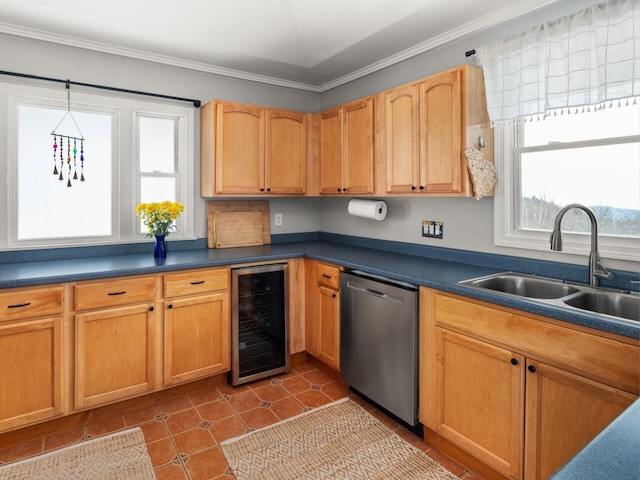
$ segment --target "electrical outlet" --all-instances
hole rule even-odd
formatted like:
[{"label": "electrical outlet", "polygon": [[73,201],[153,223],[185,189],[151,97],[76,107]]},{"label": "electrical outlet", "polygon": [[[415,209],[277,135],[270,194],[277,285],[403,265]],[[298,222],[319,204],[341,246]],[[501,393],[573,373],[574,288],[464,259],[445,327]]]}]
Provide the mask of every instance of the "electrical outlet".
[{"label": "electrical outlet", "polygon": [[274,225],[277,227],[281,227],[283,224],[283,214],[281,213],[275,213],[274,220]]},{"label": "electrical outlet", "polygon": [[422,236],[425,237],[435,238],[442,239],[443,237],[443,221],[432,221],[426,220],[422,222]]}]

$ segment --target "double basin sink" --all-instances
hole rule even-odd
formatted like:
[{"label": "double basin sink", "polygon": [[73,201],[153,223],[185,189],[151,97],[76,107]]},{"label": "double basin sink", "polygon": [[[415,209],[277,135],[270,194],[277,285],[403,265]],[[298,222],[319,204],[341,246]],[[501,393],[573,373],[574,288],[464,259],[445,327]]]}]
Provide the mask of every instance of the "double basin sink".
[{"label": "double basin sink", "polygon": [[570,283],[555,279],[511,272],[506,272],[458,282],[463,285],[486,289],[505,294],[526,298],[543,303],[563,308],[576,309],[599,315],[603,315],[640,323],[640,294]]}]

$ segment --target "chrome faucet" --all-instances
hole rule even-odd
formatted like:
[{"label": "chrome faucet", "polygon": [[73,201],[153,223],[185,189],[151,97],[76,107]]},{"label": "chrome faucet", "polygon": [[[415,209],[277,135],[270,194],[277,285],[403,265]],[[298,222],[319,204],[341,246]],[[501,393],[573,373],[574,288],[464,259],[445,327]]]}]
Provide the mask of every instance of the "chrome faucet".
[{"label": "chrome faucet", "polygon": [[558,214],[555,220],[553,230],[550,238],[551,250],[556,251],[562,251],[562,243],[561,222],[563,217],[569,210],[576,209],[581,209],[588,215],[591,225],[591,250],[589,260],[589,285],[597,287],[600,279],[608,279],[613,276],[603,265],[598,250],[598,229],[596,216],[592,210],[585,206],[580,204],[571,204],[564,207]]}]

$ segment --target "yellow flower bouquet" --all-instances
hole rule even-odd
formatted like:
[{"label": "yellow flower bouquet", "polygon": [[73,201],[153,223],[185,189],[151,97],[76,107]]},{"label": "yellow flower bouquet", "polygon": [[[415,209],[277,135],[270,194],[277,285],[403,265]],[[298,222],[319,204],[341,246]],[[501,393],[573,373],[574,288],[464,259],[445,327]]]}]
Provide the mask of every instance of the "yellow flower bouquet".
[{"label": "yellow flower bouquet", "polygon": [[136,208],[136,215],[140,216],[143,222],[148,228],[147,236],[151,237],[159,235],[165,236],[176,229],[175,221],[184,210],[184,206],[180,202],[162,201],[164,202],[144,203],[139,204]]}]

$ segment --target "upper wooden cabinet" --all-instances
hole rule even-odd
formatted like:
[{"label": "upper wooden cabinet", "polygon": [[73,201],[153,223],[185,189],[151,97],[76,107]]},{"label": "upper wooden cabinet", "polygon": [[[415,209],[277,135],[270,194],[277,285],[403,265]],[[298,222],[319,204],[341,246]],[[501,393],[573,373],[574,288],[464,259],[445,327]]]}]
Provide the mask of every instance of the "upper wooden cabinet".
[{"label": "upper wooden cabinet", "polygon": [[274,194],[285,195],[306,193],[307,163],[308,114],[235,103],[212,101],[201,108],[201,196]]},{"label": "upper wooden cabinet", "polygon": [[318,151],[319,175],[320,182],[319,193],[325,195],[352,194],[374,194],[374,99],[370,97],[320,112],[317,116],[319,145]]},{"label": "upper wooden cabinet", "polygon": [[204,105],[201,110],[201,196],[306,195],[397,195],[468,196],[473,194],[464,156],[465,148],[477,148],[479,136],[488,141],[484,156],[493,159],[493,133],[488,119],[482,69],[464,65],[363,99],[327,109],[314,115],[215,100]]},{"label": "upper wooden cabinet", "polygon": [[[465,148],[477,147],[479,136],[492,140],[492,134],[487,113],[482,73],[480,69],[464,65],[426,78],[420,81],[383,92],[378,95],[377,110],[377,191],[381,194],[431,194],[436,195],[467,196],[472,194],[464,153]],[[484,151],[488,158],[492,158],[492,141],[488,141],[490,149]]]}]

